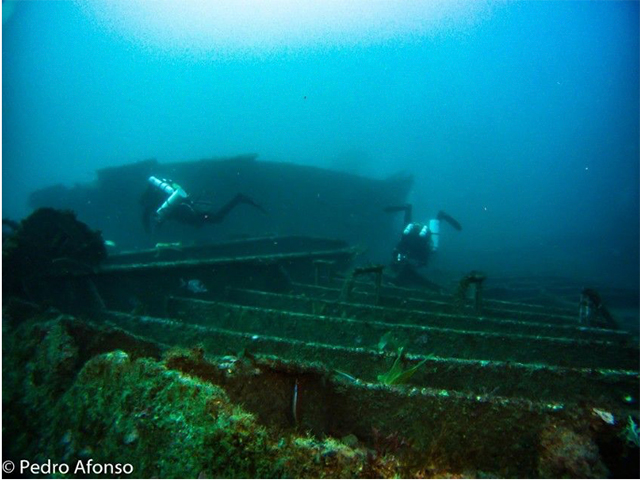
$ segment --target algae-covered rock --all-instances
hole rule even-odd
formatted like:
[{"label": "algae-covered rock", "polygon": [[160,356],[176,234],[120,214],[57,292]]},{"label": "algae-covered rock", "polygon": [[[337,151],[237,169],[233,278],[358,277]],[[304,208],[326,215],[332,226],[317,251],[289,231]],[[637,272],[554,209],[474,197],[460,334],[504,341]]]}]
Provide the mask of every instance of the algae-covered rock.
[{"label": "algae-covered rock", "polygon": [[106,258],[107,252],[100,232],[93,231],[85,224],[77,220],[75,215],[72,211],[47,208],[40,208],[19,223],[14,233],[3,242],[3,257],[4,267],[11,275],[4,276],[3,292],[5,296],[25,294],[23,284],[40,275],[59,271],[67,271],[87,270],[96,266]]},{"label": "algae-covered rock", "polygon": [[142,356],[160,357],[159,349],[149,342],[131,335],[115,327],[100,326],[71,317],[54,313],[39,313],[34,319],[14,324],[4,308],[3,313],[3,424],[3,436],[11,438],[11,442],[5,442],[4,454],[17,458],[30,458],[41,450],[40,440],[48,430],[59,402],[75,381],[78,372],[87,360],[97,354],[108,351],[116,344],[125,349],[135,358]]},{"label": "algae-covered rock", "polygon": [[[132,465],[131,477],[148,478],[326,478],[397,475],[399,467],[395,461],[372,455],[370,451],[355,444],[348,445],[330,438],[321,439],[266,427],[258,422],[257,418],[232,402],[222,386],[168,367],[167,361],[175,362],[175,352],[162,361],[148,342],[106,325],[101,326],[66,316],[26,322],[5,333],[5,349],[3,353],[5,381],[3,385],[4,439],[12,440],[4,452],[4,458],[66,464],[70,466],[69,477],[100,476],[96,471],[74,473],[75,466],[91,460],[95,464]],[[102,353],[104,346],[111,346],[107,338],[116,338],[125,351],[119,349]]]},{"label": "algae-covered rock", "polygon": [[551,425],[542,432],[541,439],[541,452],[539,460],[538,472],[541,478],[607,478],[609,473],[600,456],[598,447],[591,437],[583,432],[577,432],[562,426]]},{"label": "algae-covered rock", "polygon": [[[131,360],[125,352],[116,351],[93,358],[81,370],[74,385],[62,399],[57,414],[50,445],[57,446],[51,455],[72,463],[82,458],[82,452],[90,451],[95,462],[129,463],[133,465],[136,476],[160,478],[196,478],[201,476],[218,478],[289,477],[355,477],[362,471],[367,459],[364,450],[354,449],[332,439],[319,440],[308,437],[293,437],[278,442],[253,416],[231,402],[222,388],[166,368],[162,363],[147,359]],[[65,410],[76,412],[72,417],[64,415]]]},{"label": "algae-covered rock", "polygon": [[[132,360],[121,350],[94,357],[81,370],[75,383],[60,403],[53,434],[61,435],[71,431],[71,439],[64,447],[52,437],[51,445],[58,445],[57,451],[50,452],[57,458],[73,461],[79,459],[82,451],[91,450],[94,461],[128,463],[133,465],[136,476],[162,478],[184,477],[195,478],[206,468],[218,476],[252,476],[257,467],[255,463],[266,447],[265,430],[255,423],[251,415],[230,404],[224,392],[218,387],[198,381],[166,368],[161,364],[149,359]],[[63,415],[64,410],[76,412],[72,417]]]}]

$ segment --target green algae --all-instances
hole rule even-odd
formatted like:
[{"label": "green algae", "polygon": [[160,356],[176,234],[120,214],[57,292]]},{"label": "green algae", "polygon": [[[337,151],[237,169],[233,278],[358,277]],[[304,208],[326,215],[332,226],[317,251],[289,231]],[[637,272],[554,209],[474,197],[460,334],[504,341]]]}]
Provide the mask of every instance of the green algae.
[{"label": "green algae", "polygon": [[[9,346],[3,353],[5,373],[3,408],[5,414],[4,435],[13,438],[5,457],[26,459],[33,463],[51,461],[71,465],[90,459],[95,463],[131,464],[134,470],[132,475],[141,478],[325,478],[360,477],[366,472],[379,472],[380,468],[392,469],[395,461],[376,458],[374,463],[366,448],[358,444],[348,446],[337,440],[274,430],[260,423],[254,415],[231,401],[223,388],[201,378],[170,368],[168,364],[175,353],[168,352],[164,359],[154,358],[154,352],[145,354],[144,340],[132,338],[119,341],[128,351],[114,350],[104,353],[83,351],[75,335],[85,322],[61,316],[52,321],[24,323],[4,337]],[[117,334],[116,330],[94,326],[89,339],[106,332]]]},{"label": "green algae", "polygon": [[408,381],[413,375],[427,360],[426,358],[417,364],[407,370],[403,370],[401,362],[402,360],[404,348],[402,347],[398,349],[398,354],[391,369],[387,372],[377,377],[380,382],[387,385],[395,385],[407,383]]}]

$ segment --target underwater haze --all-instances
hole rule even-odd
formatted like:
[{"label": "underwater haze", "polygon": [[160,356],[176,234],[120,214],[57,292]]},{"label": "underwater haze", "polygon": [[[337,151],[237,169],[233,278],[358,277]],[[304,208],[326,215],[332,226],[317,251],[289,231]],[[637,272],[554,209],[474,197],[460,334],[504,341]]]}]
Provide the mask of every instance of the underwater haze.
[{"label": "underwater haze", "polygon": [[17,219],[27,216],[30,192],[57,183],[68,185],[93,181],[96,169],[151,158],[169,162],[258,152],[260,161],[285,161],[342,170],[378,178],[409,172],[416,178],[411,196],[416,221],[426,220],[443,208],[463,224],[463,232],[443,231],[441,258],[434,268],[467,269],[468,265],[494,272],[544,273],[594,279],[638,289],[639,199],[639,2],[633,1],[600,2],[362,1],[244,1],[230,2],[109,1],[3,2],[2,59],[3,217]]}]

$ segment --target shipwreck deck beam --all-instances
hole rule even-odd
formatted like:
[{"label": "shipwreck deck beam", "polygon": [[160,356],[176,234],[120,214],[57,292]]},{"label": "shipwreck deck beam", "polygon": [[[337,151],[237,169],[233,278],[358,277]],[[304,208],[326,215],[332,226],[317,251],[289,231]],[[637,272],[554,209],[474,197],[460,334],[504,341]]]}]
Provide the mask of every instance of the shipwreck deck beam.
[{"label": "shipwreck deck beam", "polygon": [[423,311],[326,300],[291,294],[284,294],[252,290],[228,288],[224,300],[242,305],[264,308],[270,308],[299,313],[344,317],[366,321],[371,320],[392,324],[412,324],[424,326],[478,331],[576,339],[624,342],[627,332],[578,326],[528,322],[474,316],[462,314],[432,313]]},{"label": "shipwreck deck beam", "polygon": [[[543,311],[517,308],[517,304],[508,303],[498,308],[488,305],[483,306],[481,316],[539,323],[553,323],[571,325],[576,325],[578,321],[577,316],[554,313],[547,313]],[[465,313],[466,309],[462,310],[450,300],[449,301],[420,298],[403,297],[391,295],[385,295],[384,290],[380,298],[380,306],[418,310],[437,313]],[[299,293],[329,300],[337,300],[341,298],[342,289],[309,285],[297,284],[296,289]],[[374,304],[376,300],[375,294],[355,289],[351,292],[349,300],[359,303]]]},{"label": "shipwreck deck beam", "polygon": [[[425,359],[425,365],[416,372],[410,381],[411,385],[449,391],[453,390],[481,398],[493,395],[522,398],[533,401],[559,403],[589,403],[602,408],[620,409],[622,398],[627,395],[635,395],[638,389],[637,371],[631,371],[579,368],[568,368],[507,362],[452,359],[408,354],[404,360],[407,368]],[[276,336],[260,335],[205,326],[188,324],[177,320],[137,316],[115,312],[105,312],[103,318],[128,331],[163,344],[191,347],[201,345],[209,355],[221,355],[236,354],[243,350],[255,354],[276,356],[280,359],[318,364],[325,368],[339,370],[364,381],[377,382],[377,376],[389,370],[395,356],[371,349],[305,342]]]},{"label": "shipwreck deck beam", "polygon": [[246,307],[223,303],[171,297],[167,301],[167,310],[170,317],[183,319],[187,322],[254,333],[263,335],[284,336],[305,341],[350,346],[358,345],[374,347],[389,330],[401,338],[410,340],[405,348],[408,352],[454,358],[536,363],[569,367],[626,369],[638,369],[638,349],[603,341],[591,341],[459,330],[411,325],[388,324],[380,322],[283,312],[277,310]]}]

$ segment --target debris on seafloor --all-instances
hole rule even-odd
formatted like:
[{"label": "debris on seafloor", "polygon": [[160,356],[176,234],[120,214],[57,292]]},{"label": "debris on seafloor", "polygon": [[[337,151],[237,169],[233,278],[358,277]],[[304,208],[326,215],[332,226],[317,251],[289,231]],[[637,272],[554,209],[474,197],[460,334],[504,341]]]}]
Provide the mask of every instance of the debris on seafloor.
[{"label": "debris on seafloor", "polygon": [[590,326],[603,328],[618,329],[617,323],[609,311],[604,304],[600,295],[595,289],[589,288],[584,288],[581,293],[579,315],[579,322]]},{"label": "debris on seafloor", "polygon": [[470,293],[473,297],[473,303],[475,312],[479,314],[482,308],[482,296],[483,284],[486,279],[486,275],[480,272],[472,271],[461,279],[458,285],[455,297],[459,308],[463,308],[467,302]]},{"label": "debris on seafloor", "polygon": [[194,279],[186,280],[180,278],[180,288],[187,290],[192,293],[197,294],[209,292],[207,288],[203,283],[203,282],[198,279]]}]

